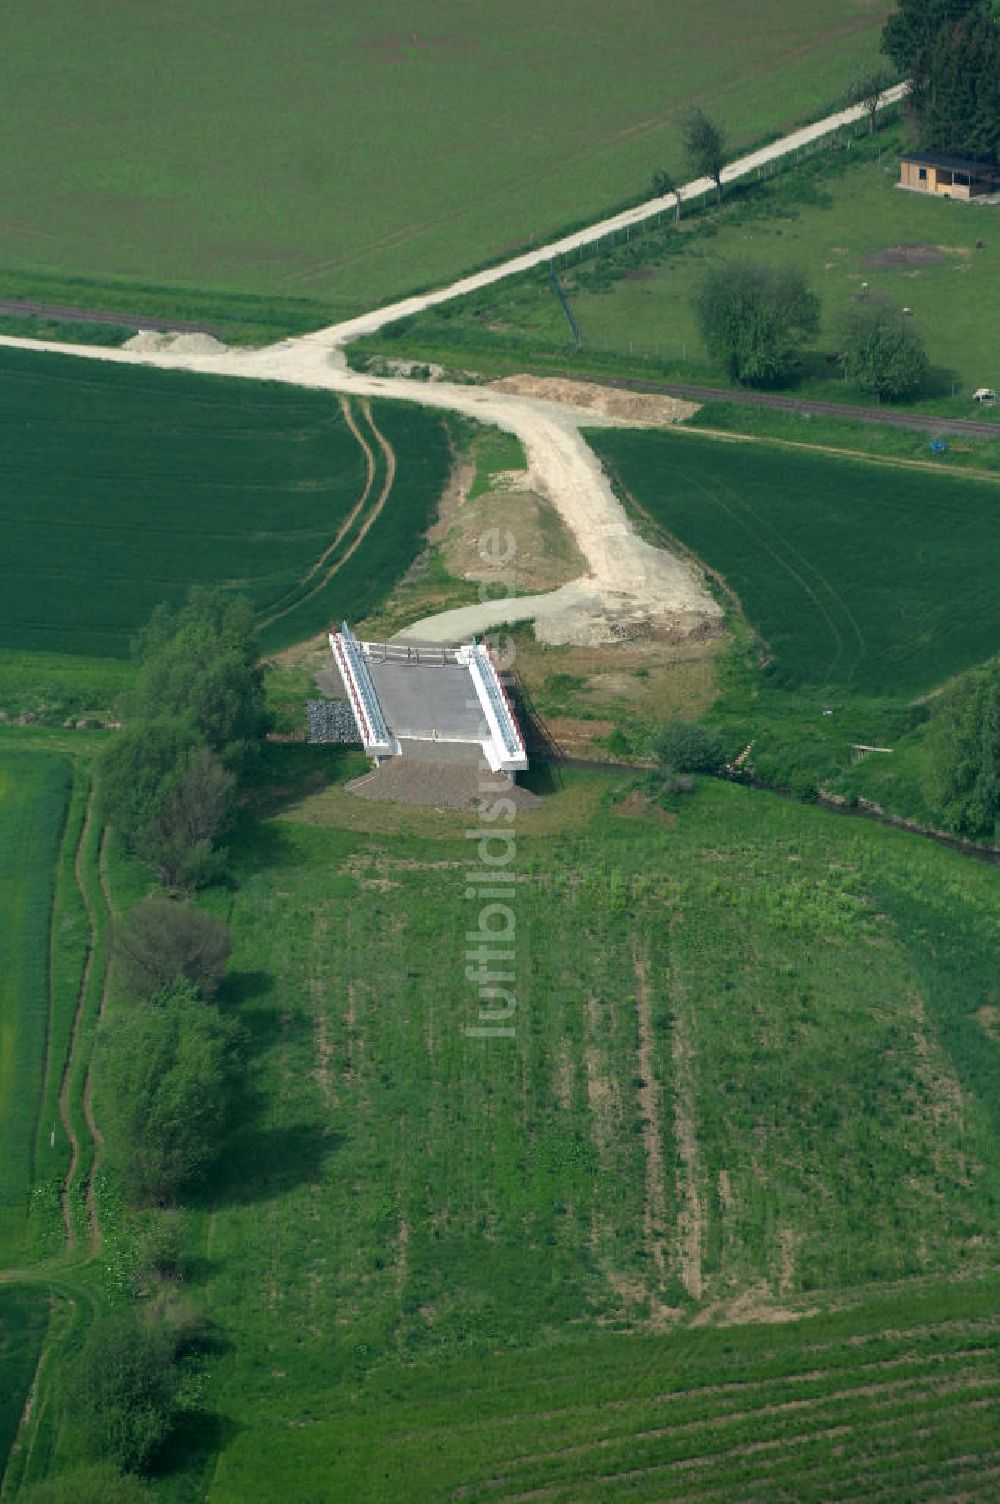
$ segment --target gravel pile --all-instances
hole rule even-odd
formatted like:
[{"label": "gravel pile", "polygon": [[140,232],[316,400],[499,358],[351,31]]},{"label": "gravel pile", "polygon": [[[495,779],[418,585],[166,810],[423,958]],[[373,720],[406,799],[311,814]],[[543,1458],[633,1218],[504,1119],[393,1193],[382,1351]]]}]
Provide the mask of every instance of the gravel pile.
[{"label": "gravel pile", "polygon": [[308,700],[307,705],[308,742],[318,744],[335,744],[360,745],[362,741],[351,706],[344,700]]},{"label": "gravel pile", "polygon": [[169,353],[198,355],[224,353],[228,347],[213,336],[203,333],[171,333],[144,329],[125,342],[123,348],[144,353]]}]

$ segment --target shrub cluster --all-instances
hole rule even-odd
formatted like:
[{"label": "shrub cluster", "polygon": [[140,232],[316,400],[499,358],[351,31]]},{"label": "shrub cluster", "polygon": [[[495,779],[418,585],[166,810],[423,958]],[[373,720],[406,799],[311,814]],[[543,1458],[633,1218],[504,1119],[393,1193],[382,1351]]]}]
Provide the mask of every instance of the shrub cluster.
[{"label": "shrub cluster", "polygon": [[959,678],[934,702],[928,734],[928,763],[923,793],[949,829],[970,839],[1000,842],[1000,660],[995,660]]},{"label": "shrub cluster", "polygon": [[192,890],[218,875],[221,860],[218,845],[233,819],[237,782],[268,725],[250,605],[244,600],[227,597],[221,590],[192,587],[187,604],[176,614],[161,605],[134,645],[141,672],[126,728],[109,746],[100,762],[99,781],[103,813],[128,848],[149,864],[166,886]]}]

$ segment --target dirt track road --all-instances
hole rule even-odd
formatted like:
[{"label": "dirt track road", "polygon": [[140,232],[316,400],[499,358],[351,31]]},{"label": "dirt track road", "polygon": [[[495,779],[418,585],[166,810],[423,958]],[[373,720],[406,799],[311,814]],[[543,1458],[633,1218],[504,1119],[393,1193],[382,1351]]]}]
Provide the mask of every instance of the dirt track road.
[{"label": "dirt track road", "polygon": [[[616,426],[623,421],[528,397],[493,391],[488,388],[375,377],[348,369],[342,346],[392,321],[494,283],[663,212],[675,203],[672,195],[646,203],[490,269],[354,319],[259,350],[233,350],[209,354],[137,351],[0,337],[1,344],[101,360],[256,379],[268,379],[350,395],[402,399],[461,413],[517,434],[528,456],[532,487],[550,499],[587,561],[588,575],[545,595],[497,599],[417,622],[409,635],[431,641],[458,640],[508,621],[533,620],[538,638],[553,643],[594,643],[615,641],[650,627],[679,636],[702,630],[722,613],[692,569],[667,552],[639,539],[594,455],[581,436],[579,426]],[[729,182],[862,117],[858,106],[825,118],[728,165],[722,177]],[[703,192],[712,185],[702,178],[681,188],[682,199]],[[900,87],[886,95],[886,104],[901,96]]]},{"label": "dirt track road", "polygon": [[[655,198],[498,265],[466,276],[450,286],[411,297],[308,335],[307,339],[340,344],[373,332],[389,323],[542,265],[556,257],[587,246],[614,233],[634,227],[675,207],[677,197],[674,193]],[[855,106],[830,115],[731,162],[722,171],[722,181],[728,184],[865,117],[864,107]],[[690,181],[678,190],[682,201],[713,190],[712,180],[704,177]],[[905,95],[907,85],[901,84],[886,92],[880,108],[897,102]]]}]

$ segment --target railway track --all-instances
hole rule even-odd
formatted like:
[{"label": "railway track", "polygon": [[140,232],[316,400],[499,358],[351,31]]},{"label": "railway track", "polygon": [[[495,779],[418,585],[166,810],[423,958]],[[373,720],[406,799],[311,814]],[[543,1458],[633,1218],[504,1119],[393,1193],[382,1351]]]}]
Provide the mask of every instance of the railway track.
[{"label": "railway track", "polygon": [[[762,407],[793,413],[843,418],[937,435],[948,434],[1000,438],[1000,422],[970,419],[945,418],[932,415],[896,411],[883,406],[870,407],[799,398],[773,393],[621,378],[601,377],[600,385],[638,392],[676,396],[704,402],[723,402]],[[582,379],[566,371],[567,379]]]}]

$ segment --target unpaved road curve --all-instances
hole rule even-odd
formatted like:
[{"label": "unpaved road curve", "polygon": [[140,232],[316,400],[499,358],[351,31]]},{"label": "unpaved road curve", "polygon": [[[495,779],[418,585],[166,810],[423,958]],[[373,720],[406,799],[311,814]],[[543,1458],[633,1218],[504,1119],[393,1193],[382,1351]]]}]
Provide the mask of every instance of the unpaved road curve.
[{"label": "unpaved road curve", "polygon": [[[255,351],[233,351],[203,355],[165,351],[143,352],[7,338],[0,343],[114,362],[284,382],[363,397],[403,399],[457,412],[517,434],[529,461],[530,485],[550,499],[588,563],[588,575],[544,596],[503,597],[417,622],[407,634],[422,641],[454,641],[505,622],[532,619],[541,640],[557,643],[611,642],[655,623],[683,636],[722,614],[691,568],[668,553],[638,538],[593,453],[580,434],[578,426],[618,426],[622,422],[548,402],[494,391],[490,388],[377,377],[348,369],[341,349],[309,336]],[[516,553],[513,563],[513,587],[516,591]]]},{"label": "unpaved road curve", "polygon": [[[670,195],[654,199],[520,256],[436,290],[391,304],[348,321],[256,351],[230,351],[208,355],[164,351],[142,352],[0,337],[0,344],[53,351],[87,358],[285,382],[353,395],[396,398],[456,411],[517,434],[528,456],[532,486],[551,500],[588,563],[588,575],[543,596],[506,598],[447,613],[414,624],[408,635],[430,641],[456,640],[507,621],[534,619],[537,636],[552,643],[612,641],[654,623],[680,634],[699,629],[722,613],[691,569],[667,552],[639,540],[594,456],[580,435],[579,426],[615,426],[620,422],[541,401],[480,388],[371,376],[349,370],[341,348],[349,341],[391,322],[505,279],[669,210],[676,200]],[[729,183],[863,117],[861,106],[835,113],[731,163],[722,174]],[[704,177],[681,187],[681,199],[699,195],[713,186]],[[905,91],[903,84],[888,92],[883,103],[894,103]]]}]

